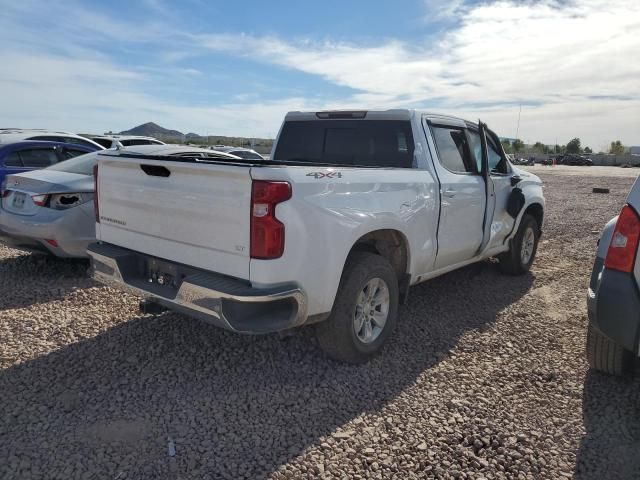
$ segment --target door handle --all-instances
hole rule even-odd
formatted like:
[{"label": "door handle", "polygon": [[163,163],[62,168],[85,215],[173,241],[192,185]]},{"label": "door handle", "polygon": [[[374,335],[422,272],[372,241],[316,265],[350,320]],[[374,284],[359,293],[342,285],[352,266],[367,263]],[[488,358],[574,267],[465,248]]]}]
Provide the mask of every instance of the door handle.
[{"label": "door handle", "polygon": [[455,196],[457,192],[453,189],[448,188],[450,189],[446,189],[443,193],[443,196],[450,198],[456,197]]}]

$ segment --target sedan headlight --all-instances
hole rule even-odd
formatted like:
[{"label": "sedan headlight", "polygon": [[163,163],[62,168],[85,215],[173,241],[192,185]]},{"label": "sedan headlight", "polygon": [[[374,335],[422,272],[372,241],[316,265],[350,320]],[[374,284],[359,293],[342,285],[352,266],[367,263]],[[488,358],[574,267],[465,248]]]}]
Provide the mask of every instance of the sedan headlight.
[{"label": "sedan headlight", "polygon": [[57,210],[64,210],[78,206],[85,203],[93,201],[94,195],[93,193],[82,192],[84,193],[69,193],[53,194],[51,195],[47,206]]}]

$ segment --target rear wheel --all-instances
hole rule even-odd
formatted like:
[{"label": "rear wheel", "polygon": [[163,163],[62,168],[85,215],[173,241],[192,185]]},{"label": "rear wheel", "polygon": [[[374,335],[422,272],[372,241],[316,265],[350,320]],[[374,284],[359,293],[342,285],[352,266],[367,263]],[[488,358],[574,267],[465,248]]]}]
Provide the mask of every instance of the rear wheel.
[{"label": "rear wheel", "polygon": [[596,370],[613,375],[620,376],[633,374],[634,358],[633,352],[627,350],[610,339],[601,333],[589,324],[587,334],[586,356],[590,367]]},{"label": "rear wheel", "polygon": [[524,214],[522,218],[517,232],[511,243],[511,247],[509,251],[498,256],[500,268],[504,272],[513,275],[521,275],[528,272],[534,260],[537,249],[540,232],[538,224],[534,217],[528,214]]},{"label": "rear wheel", "polygon": [[317,337],[320,345],[327,354],[336,360],[355,364],[365,362],[378,353],[395,327],[398,307],[398,283],[396,274],[388,261],[379,255],[363,252],[354,252],[349,258],[343,272],[333,309],[329,318],[325,321],[317,325]]}]

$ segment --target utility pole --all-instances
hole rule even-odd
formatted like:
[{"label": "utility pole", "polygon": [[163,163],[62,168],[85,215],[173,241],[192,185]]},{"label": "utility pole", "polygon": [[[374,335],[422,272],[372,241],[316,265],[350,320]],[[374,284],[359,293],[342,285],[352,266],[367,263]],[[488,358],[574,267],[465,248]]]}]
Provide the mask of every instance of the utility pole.
[{"label": "utility pole", "polygon": [[515,138],[517,141],[519,133],[519,128],[521,113],[521,109],[522,105],[520,102],[519,108],[519,112],[518,116],[516,134]]}]

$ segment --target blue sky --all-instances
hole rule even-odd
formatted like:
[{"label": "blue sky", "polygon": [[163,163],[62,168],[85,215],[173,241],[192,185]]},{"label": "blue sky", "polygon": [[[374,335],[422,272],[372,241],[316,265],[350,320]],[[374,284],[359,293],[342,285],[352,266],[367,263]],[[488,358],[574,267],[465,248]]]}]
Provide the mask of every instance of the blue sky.
[{"label": "blue sky", "polygon": [[618,138],[627,144],[640,144],[640,66],[634,61],[640,48],[640,2],[625,0],[542,1],[538,2],[411,0],[391,2],[325,0],[321,2],[277,1],[270,2],[185,0],[179,3],[160,0],[99,2],[26,0],[19,2],[3,2],[0,20],[0,109],[3,126],[46,127],[88,132],[119,131],[150,120],[172,129],[216,135],[274,136],[286,110],[341,108],[420,108],[485,120],[503,136],[514,137],[519,105],[523,104],[519,136],[526,141],[566,142],[577,135],[595,150]]}]

